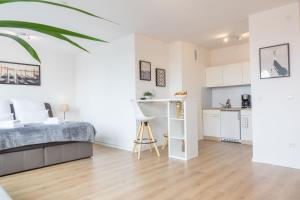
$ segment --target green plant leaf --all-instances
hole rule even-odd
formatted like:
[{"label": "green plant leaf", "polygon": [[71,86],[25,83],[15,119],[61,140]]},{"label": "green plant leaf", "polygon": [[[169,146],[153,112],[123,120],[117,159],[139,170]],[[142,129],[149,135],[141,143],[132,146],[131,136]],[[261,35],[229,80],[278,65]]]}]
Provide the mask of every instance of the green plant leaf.
[{"label": "green plant leaf", "polygon": [[[65,36],[58,33],[52,32],[54,33],[50,32],[45,32],[45,34],[49,35],[54,37],[65,41],[83,50],[87,52],[89,52],[89,51],[81,46],[75,42],[66,37]],[[42,32],[43,34],[43,31],[39,31]]]},{"label": "green plant leaf", "polygon": [[81,13],[94,17],[110,22],[115,24],[119,24],[117,23],[112,21],[104,18],[83,10],[70,6],[58,3],[48,1],[40,0],[0,0],[0,4],[14,3],[23,2],[21,3],[26,2],[41,3],[48,4],[65,8],[80,12]]},{"label": "green plant leaf", "polygon": [[62,35],[67,35],[79,38],[95,41],[102,42],[107,42],[105,41],[97,38],[82,34],[71,31],[64,29],[59,28],[47,25],[37,23],[20,21],[0,20],[0,27],[13,28],[18,28],[32,30],[39,32],[41,32],[47,34],[47,32],[56,33],[58,33]]},{"label": "green plant leaf", "polygon": [[41,63],[41,62],[38,55],[31,45],[21,38],[18,37],[14,35],[2,33],[0,33],[0,36],[6,37],[14,40],[20,44],[34,59],[40,63]]}]

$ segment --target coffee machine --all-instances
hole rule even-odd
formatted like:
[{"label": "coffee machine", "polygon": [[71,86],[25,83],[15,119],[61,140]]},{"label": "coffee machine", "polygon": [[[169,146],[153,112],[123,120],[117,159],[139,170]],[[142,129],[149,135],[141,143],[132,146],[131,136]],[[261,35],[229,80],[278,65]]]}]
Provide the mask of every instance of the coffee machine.
[{"label": "coffee machine", "polygon": [[251,95],[247,94],[243,94],[241,97],[242,101],[242,108],[251,108]]}]

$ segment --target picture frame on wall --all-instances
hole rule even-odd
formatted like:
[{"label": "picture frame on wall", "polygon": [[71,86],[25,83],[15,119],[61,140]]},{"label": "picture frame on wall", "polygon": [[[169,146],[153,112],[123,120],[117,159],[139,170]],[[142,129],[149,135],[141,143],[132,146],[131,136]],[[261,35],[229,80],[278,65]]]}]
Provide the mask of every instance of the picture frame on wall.
[{"label": "picture frame on wall", "polygon": [[151,81],[151,62],[140,60],[139,64],[140,76],[140,80],[149,81]]},{"label": "picture frame on wall", "polygon": [[289,43],[288,43],[277,45],[265,47],[259,49],[260,67],[260,79],[279,78],[286,77],[290,77],[290,51]]},{"label": "picture frame on wall", "polygon": [[41,85],[41,78],[40,65],[22,63],[12,62],[0,61],[0,84],[18,85],[39,86]]},{"label": "picture frame on wall", "polygon": [[156,74],[155,72],[156,76],[156,86],[159,87],[166,87],[166,70],[164,69],[156,68]]}]

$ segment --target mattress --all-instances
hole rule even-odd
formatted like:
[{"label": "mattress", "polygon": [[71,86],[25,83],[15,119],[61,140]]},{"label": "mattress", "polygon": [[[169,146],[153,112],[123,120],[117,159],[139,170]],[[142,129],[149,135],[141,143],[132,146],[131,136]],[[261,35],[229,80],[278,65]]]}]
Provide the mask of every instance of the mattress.
[{"label": "mattress", "polygon": [[23,147],[26,148],[27,146],[38,145],[52,144],[66,142],[94,142],[96,133],[95,128],[90,123],[82,122],[64,122],[64,123],[52,125],[38,124],[27,125],[21,128],[7,129],[0,129],[0,153],[11,149]]}]

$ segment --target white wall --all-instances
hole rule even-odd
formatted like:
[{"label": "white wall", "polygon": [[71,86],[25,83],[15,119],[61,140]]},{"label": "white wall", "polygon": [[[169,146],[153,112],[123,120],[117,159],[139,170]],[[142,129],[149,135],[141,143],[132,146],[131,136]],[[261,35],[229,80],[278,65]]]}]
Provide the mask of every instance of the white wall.
[{"label": "white wall", "polygon": [[232,87],[212,88],[212,107],[219,107],[221,106],[219,103],[225,104],[228,98],[229,99],[231,100],[232,107],[236,108],[240,108],[241,106],[241,95],[244,94],[250,94],[251,96],[251,86],[236,86]]},{"label": "white wall", "polygon": [[131,150],[136,131],[136,125],[130,100],[135,98],[135,61],[134,38],[134,34],[103,45],[93,50],[91,54],[81,54],[77,59],[77,70],[76,74],[77,84],[77,104],[80,111],[80,116],[81,120],[88,121],[94,125],[98,133],[96,141],[122,149]]},{"label": "white wall", "polygon": [[[250,43],[251,55],[252,77],[253,111],[254,152],[253,159],[255,161],[296,168],[300,169],[300,128],[299,123],[300,101],[300,91],[299,87],[300,83],[300,59],[299,55],[300,49],[299,18],[299,7],[297,3],[263,12],[250,16],[250,31],[251,39]],[[291,77],[287,78],[283,78],[262,80],[259,79],[259,48],[272,45],[281,44],[286,42],[290,43]]]},{"label": "white wall", "polygon": [[[70,104],[71,110],[66,117],[73,119],[77,111],[75,107],[74,108],[75,102],[75,56],[55,53],[48,50],[47,47],[35,47],[39,55],[42,62],[41,67],[41,86],[29,86],[7,85],[0,85],[0,99],[23,98],[27,98],[39,101],[51,103],[55,114],[61,116],[60,105],[66,103]],[[15,42],[8,39],[0,39],[1,44],[0,51],[0,60],[2,61],[17,62],[22,63],[37,64],[26,51]]]},{"label": "white wall", "polygon": [[183,61],[183,44],[181,41],[177,41],[169,44],[168,55],[170,69],[168,75],[170,95],[175,93],[183,88],[182,81],[183,83],[183,76],[182,78],[183,68],[182,69]]},{"label": "white wall", "polygon": [[[169,97],[169,79],[167,78],[166,87],[157,87],[156,84],[155,69],[158,68],[165,69],[167,75],[169,74],[168,51],[168,44],[160,40],[157,40],[146,36],[136,34],[135,39],[136,73],[136,97],[138,98],[142,97],[144,92],[148,91],[153,92],[156,98],[165,98]],[[146,81],[140,80],[139,67],[139,61],[141,60],[151,62],[151,67],[152,71],[151,76],[151,81]]]},{"label": "white wall", "polygon": [[215,49],[210,51],[210,66],[215,66],[231,64],[233,63],[248,62],[250,58],[250,53],[249,44],[247,43],[245,44],[237,45],[223,48]]},{"label": "white wall", "polygon": [[[206,105],[211,100],[209,96],[206,95],[210,92],[204,87],[205,83],[205,69],[209,64],[209,51],[196,45],[187,42],[177,41],[169,45],[169,51],[170,75],[171,84],[170,87],[170,93],[174,94],[175,91],[182,90],[186,90],[188,93],[188,98],[198,101],[198,120],[197,118],[198,126],[198,131],[199,139],[203,138],[202,137],[202,105],[205,104]],[[195,58],[195,53],[197,54]]]}]

